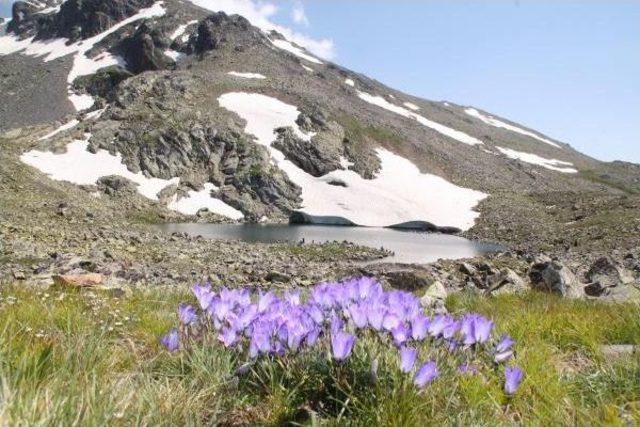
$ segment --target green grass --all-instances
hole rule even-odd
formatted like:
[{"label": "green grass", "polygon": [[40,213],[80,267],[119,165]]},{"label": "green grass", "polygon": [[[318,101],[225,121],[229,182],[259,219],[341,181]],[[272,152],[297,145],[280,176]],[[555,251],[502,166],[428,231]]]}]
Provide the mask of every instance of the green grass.
[{"label": "green grass", "polygon": [[[640,355],[605,358],[600,351],[601,344],[640,344],[640,309],[633,305],[606,305],[584,302],[572,302],[537,294],[489,299],[466,295],[451,296],[446,303],[452,312],[478,311],[494,318],[499,332],[507,332],[517,340],[517,362],[527,374],[517,395],[509,400],[502,394],[501,372],[486,368],[480,376],[460,376],[453,373],[457,363],[429,346],[421,347],[421,358],[438,358],[443,376],[420,393],[398,372],[395,352],[371,336],[360,339],[349,362],[340,366],[327,360],[328,348],[280,360],[262,360],[238,375],[233,374],[245,361],[235,352],[222,350],[214,340],[173,356],[160,350],[157,337],[174,324],[176,303],[189,298],[185,290],[171,289],[137,290],[119,299],[97,291],[38,290],[5,285],[0,290],[0,425],[337,425],[508,425],[516,423],[531,425],[624,425],[640,423]],[[371,373],[372,360],[379,362],[376,376]]]}]

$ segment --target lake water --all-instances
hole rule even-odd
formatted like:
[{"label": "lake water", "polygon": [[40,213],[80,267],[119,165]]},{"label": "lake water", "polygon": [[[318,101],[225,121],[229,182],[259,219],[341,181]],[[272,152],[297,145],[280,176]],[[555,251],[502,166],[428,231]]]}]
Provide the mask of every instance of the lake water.
[{"label": "lake water", "polygon": [[230,239],[252,242],[272,243],[283,242],[298,242],[304,239],[305,243],[337,241],[347,241],[366,246],[377,248],[383,247],[394,252],[394,256],[386,258],[381,261],[404,263],[429,263],[442,258],[451,259],[466,258],[489,252],[495,252],[505,248],[498,245],[470,240],[457,236],[380,228],[358,227],[273,224],[216,224],[183,223],[159,225],[160,229],[165,232],[182,232],[195,236],[199,235],[207,238]]}]

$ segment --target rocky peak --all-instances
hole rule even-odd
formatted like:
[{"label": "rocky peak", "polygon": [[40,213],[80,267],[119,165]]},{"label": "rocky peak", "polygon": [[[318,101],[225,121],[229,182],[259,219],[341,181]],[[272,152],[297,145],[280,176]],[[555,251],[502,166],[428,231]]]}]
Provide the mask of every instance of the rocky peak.
[{"label": "rocky peak", "polygon": [[258,29],[252,26],[250,22],[244,17],[237,15],[230,16],[223,12],[219,12],[211,15],[199,23],[197,32],[189,41],[186,51],[190,54],[194,53],[201,54],[211,50],[218,50],[227,45],[232,47],[237,50],[242,50],[252,45],[254,45],[266,39]]}]

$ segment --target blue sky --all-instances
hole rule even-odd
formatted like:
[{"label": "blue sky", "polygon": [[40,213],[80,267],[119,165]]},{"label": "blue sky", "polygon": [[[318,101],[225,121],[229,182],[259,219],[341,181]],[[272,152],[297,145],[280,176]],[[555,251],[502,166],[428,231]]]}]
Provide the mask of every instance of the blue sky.
[{"label": "blue sky", "polygon": [[[390,86],[427,99],[452,101],[464,105],[472,105],[531,127],[570,144],[579,150],[602,160],[623,159],[640,163],[640,0],[579,1],[559,0],[422,0],[304,0],[260,2],[275,6],[269,13],[269,20],[317,39],[331,39],[333,46],[329,53],[337,63],[366,74]],[[0,14],[7,16],[7,1],[0,0]]]}]

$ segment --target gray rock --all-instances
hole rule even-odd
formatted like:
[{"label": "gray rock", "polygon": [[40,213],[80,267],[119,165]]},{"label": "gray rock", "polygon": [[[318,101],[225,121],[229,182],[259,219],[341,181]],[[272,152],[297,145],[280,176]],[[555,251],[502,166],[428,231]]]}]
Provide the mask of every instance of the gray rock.
[{"label": "gray rock", "polygon": [[444,285],[439,281],[435,281],[428,288],[423,296],[420,300],[420,304],[424,309],[436,312],[446,312],[445,302],[448,294],[446,289]]},{"label": "gray rock", "polygon": [[522,277],[512,270],[508,268],[504,268],[500,273],[497,279],[491,287],[487,290],[487,294],[494,294],[492,295],[507,293],[517,293],[526,292],[528,288],[526,281]]},{"label": "gray rock", "polygon": [[532,266],[529,272],[529,277],[531,281],[532,288],[543,292],[556,294],[564,297],[575,298],[579,298],[584,295],[580,289],[581,284],[572,272],[566,266],[559,262],[553,261],[546,261]]}]

